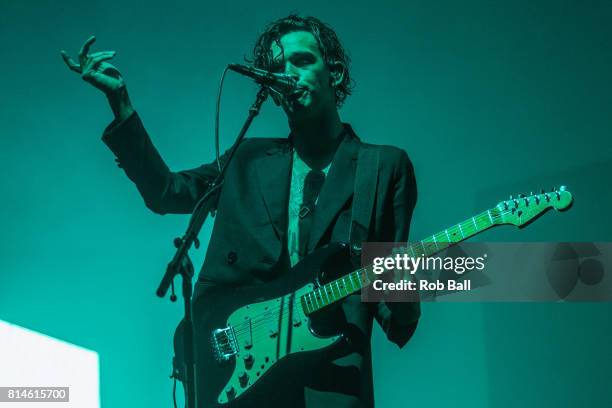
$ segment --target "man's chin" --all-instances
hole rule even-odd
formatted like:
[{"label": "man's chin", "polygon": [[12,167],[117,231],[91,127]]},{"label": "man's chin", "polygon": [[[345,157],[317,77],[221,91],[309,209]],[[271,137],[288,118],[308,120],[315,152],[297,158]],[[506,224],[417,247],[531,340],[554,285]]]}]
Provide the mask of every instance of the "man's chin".
[{"label": "man's chin", "polygon": [[289,116],[294,116],[299,117],[310,116],[314,113],[312,107],[299,101],[295,101],[284,106],[285,113]]},{"label": "man's chin", "polygon": [[297,123],[303,122],[311,120],[316,120],[317,116],[317,112],[302,105],[294,108],[292,111],[285,111],[288,117],[290,122]]}]

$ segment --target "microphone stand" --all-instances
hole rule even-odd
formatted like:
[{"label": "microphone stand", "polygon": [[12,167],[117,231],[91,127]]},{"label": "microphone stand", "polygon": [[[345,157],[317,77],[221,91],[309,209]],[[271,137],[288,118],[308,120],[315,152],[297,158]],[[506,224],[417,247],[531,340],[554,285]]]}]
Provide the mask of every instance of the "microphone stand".
[{"label": "microphone stand", "polygon": [[166,271],[156,291],[157,296],[164,297],[169,287],[172,286],[172,293],[171,300],[175,301],[173,278],[180,274],[182,278],[182,293],[184,300],[184,317],[183,324],[184,330],[183,341],[185,372],[185,380],[186,408],[195,408],[197,400],[195,385],[195,368],[192,313],[191,315],[192,280],[194,273],[193,265],[187,254],[193,243],[199,248],[198,235],[209,213],[214,210],[224,179],[225,172],[236,151],[238,146],[244,137],[253,120],[257,116],[262,105],[269,95],[269,89],[263,86],[258,91],[255,101],[249,109],[249,114],[235,142],[229,152],[225,163],[215,180],[211,183],[207,192],[196,205],[185,234],[180,238],[174,238],[174,244],[177,250],[172,260],[168,263]]}]

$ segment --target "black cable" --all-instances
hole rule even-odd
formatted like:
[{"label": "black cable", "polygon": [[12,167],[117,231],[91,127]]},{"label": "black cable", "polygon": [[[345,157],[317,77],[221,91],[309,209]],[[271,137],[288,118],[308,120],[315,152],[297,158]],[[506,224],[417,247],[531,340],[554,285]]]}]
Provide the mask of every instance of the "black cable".
[{"label": "black cable", "polygon": [[[219,83],[216,103],[215,122],[215,147],[216,161],[219,172],[222,171],[220,159],[220,146],[219,127],[220,107],[221,97],[224,79],[229,68],[230,67],[226,67],[223,72]],[[222,182],[221,184],[212,186],[208,190],[198,201],[194,207],[194,209],[192,212],[191,218],[193,218],[193,214],[195,214],[197,210],[207,198],[209,196],[213,193],[217,191],[222,186]],[[195,247],[199,247],[199,243],[197,243]]]},{"label": "black cable", "polygon": [[219,123],[220,109],[220,105],[222,90],[224,79],[229,68],[230,67],[226,67],[223,72],[221,78],[218,89],[217,99],[216,104],[215,127],[215,139],[216,159],[218,170],[221,171],[220,155],[219,136]]},{"label": "black cable", "polygon": [[176,377],[173,377],[173,398],[174,408],[178,408],[176,400],[176,385],[177,381]]}]

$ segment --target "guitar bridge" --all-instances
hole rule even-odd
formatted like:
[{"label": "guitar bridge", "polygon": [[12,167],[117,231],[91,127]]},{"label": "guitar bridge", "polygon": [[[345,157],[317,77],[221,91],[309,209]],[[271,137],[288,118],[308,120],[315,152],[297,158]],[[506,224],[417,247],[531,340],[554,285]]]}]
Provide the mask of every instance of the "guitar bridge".
[{"label": "guitar bridge", "polygon": [[228,361],[230,358],[238,353],[238,347],[233,327],[229,326],[224,328],[213,330],[211,337],[211,343],[215,359],[220,362]]}]

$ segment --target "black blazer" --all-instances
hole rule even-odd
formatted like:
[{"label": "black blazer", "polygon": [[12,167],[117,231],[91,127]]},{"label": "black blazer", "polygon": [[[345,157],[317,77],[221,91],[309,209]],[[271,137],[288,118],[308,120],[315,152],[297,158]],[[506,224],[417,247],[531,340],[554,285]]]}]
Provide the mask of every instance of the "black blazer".
[{"label": "black blazer", "polygon": [[[219,198],[214,227],[202,270],[199,276],[194,295],[194,319],[196,319],[198,299],[208,285],[251,285],[275,279],[279,264],[289,265],[284,249],[286,240],[288,204],[292,158],[291,139],[249,138],[242,142],[225,174],[225,184]],[[191,213],[197,200],[203,195],[218,172],[216,163],[207,164],[191,170],[171,172],[163,161],[147,134],[137,114],[120,123],[113,123],[104,131],[103,140],[116,156],[119,164],[134,183],[144,199],[146,206],[156,213]],[[372,221],[368,242],[407,242],[410,222],[417,195],[413,167],[405,151],[392,146],[366,145],[379,150],[379,173]],[[348,241],[355,172],[359,149],[365,147],[349,125],[345,125],[345,136],[338,148],[319,197],[308,245],[309,252],[329,242]],[[359,328],[362,348],[352,360],[349,355],[347,363],[357,366],[362,379],[360,389],[351,391],[361,403],[370,406],[373,402],[369,338],[371,333],[373,316],[377,319],[390,340],[403,347],[415,330],[420,313],[419,303],[380,303],[376,305],[362,303],[358,294],[345,299],[342,306],[347,321]],[[319,388],[333,392],[334,384],[323,384]],[[337,399],[334,404],[344,404]]]}]

